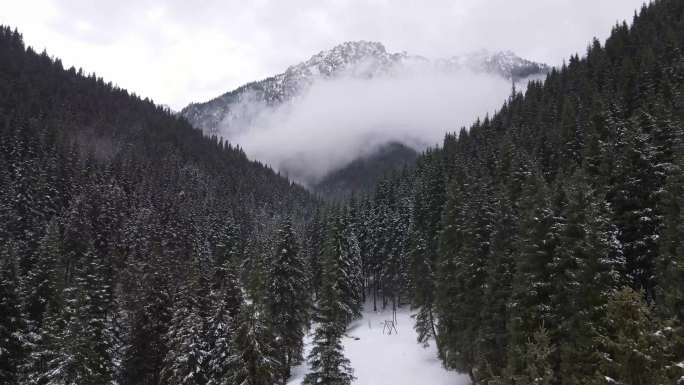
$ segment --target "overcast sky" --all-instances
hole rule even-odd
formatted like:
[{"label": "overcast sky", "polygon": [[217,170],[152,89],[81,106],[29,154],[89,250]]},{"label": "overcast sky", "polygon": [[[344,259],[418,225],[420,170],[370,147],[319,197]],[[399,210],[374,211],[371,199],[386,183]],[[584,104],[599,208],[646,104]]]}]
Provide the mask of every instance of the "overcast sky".
[{"label": "overcast sky", "polygon": [[484,48],[491,50],[511,50],[523,57],[556,65],[573,52],[583,52],[592,37],[605,38],[617,20],[631,20],[634,10],[642,5],[642,0],[375,0],[358,1],[338,0],[165,0],[0,0],[0,23],[19,28],[27,44],[61,58],[66,66],[81,67],[138,94],[178,109],[193,101],[204,101],[247,82],[278,73],[320,51],[347,40],[370,40],[383,42],[389,51],[405,51],[430,57],[441,57]]}]

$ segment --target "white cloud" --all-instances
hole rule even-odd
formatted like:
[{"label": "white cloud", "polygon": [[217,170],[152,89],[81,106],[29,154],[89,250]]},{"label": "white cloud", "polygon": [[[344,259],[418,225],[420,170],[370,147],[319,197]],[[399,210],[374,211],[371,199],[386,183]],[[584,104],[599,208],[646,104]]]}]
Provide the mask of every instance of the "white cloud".
[{"label": "white cloud", "polygon": [[231,135],[232,141],[241,145],[250,157],[263,161],[282,171],[287,172],[292,179],[305,183],[315,182],[329,172],[350,162],[359,156],[371,153],[378,146],[391,141],[397,141],[411,145],[418,150],[440,143],[446,132],[471,124],[476,116],[482,116],[500,106],[510,93],[512,83],[499,76],[473,73],[466,71],[448,74],[436,71],[423,71],[370,79],[344,78],[317,81],[299,98],[274,110],[268,110],[249,123],[249,129],[245,130],[231,126],[231,132],[242,131],[237,135]]}]

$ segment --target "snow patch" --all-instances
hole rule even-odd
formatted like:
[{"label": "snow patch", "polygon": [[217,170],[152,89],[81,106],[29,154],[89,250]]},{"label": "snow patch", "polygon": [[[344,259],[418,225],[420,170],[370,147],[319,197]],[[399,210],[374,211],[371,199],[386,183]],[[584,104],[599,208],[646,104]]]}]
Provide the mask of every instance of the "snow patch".
[{"label": "snow patch", "polygon": [[[417,335],[413,328],[414,322],[407,306],[398,310],[396,316],[397,333],[388,334],[383,332],[384,321],[393,319],[391,309],[375,312],[368,310],[363,311],[362,318],[355,321],[350,325],[342,342],[345,356],[350,360],[356,379],[353,385],[414,385],[419,384],[442,385],[470,385],[469,376],[444,369],[439,361],[434,343],[426,348],[417,343]],[[288,385],[297,385],[301,384],[308,370],[308,365],[304,364],[294,368]],[[312,337],[309,333],[305,339],[305,355],[310,350]]]}]

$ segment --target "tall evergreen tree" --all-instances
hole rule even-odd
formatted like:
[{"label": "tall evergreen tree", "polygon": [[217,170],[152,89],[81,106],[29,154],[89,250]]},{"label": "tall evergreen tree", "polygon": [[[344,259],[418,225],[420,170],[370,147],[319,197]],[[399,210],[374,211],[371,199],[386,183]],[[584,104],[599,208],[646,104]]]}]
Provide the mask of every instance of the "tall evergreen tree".
[{"label": "tall evergreen tree", "polygon": [[25,355],[24,347],[22,343],[22,338],[26,331],[26,323],[22,312],[16,278],[16,269],[7,261],[0,261],[0,382],[10,384],[18,383],[20,373],[19,371]]},{"label": "tall evergreen tree", "polygon": [[308,303],[307,286],[307,274],[305,264],[300,254],[300,249],[290,220],[286,219],[279,227],[269,274],[269,287],[267,293],[268,312],[271,318],[273,331],[275,337],[278,360],[282,366],[278,378],[284,385],[290,376],[290,368],[302,361],[304,329],[307,322]]},{"label": "tall evergreen tree", "polygon": [[348,360],[344,356],[341,338],[346,329],[347,305],[343,302],[342,293],[338,286],[340,270],[337,266],[338,262],[334,255],[326,255],[324,260],[323,273],[323,286],[316,316],[317,325],[314,335],[313,346],[308,357],[310,372],[305,376],[304,384],[309,385],[321,384],[338,385],[350,385],[354,377]]},{"label": "tall evergreen tree", "polygon": [[246,305],[241,309],[233,339],[232,348],[231,365],[233,369],[233,376],[225,383],[230,384],[259,385],[271,385],[277,382],[280,365],[275,356],[272,334],[265,319],[265,313],[259,310],[253,305]]}]

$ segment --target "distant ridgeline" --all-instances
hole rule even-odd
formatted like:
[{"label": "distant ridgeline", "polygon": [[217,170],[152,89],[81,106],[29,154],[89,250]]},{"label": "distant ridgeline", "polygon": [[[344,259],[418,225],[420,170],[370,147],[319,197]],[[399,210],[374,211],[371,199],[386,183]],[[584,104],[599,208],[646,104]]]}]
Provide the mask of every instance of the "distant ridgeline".
[{"label": "distant ridgeline", "polygon": [[355,195],[359,196],[372,192],[379,181],[393,173],[399,173],[405,168],[413,167],[418,156],[417,152],[409,147],[397,142],[392,142],[381,147],[375,152],[368,156],[357,159],[346,166],[329,174],[313,186],[312,190],[324,199],[344,201]]},{"label": "distant ridgeline", "polygon": [[532,81],[524,94],[514,94],[495,116],[472,124],[471,129],[448,135],[441,149],[431,150],[418,158],[415,172],[396,175],[379,184],[371,196],[351,203],[367,283],[380,296],[409,302],[419,310],[415,323],[423,342],[436,343],[445,366],[468,373],[476,384],[681,384],[684,355],[684,171],[684,1],[661,0],[643,8],[631,27],[624,23],[616,25],[604,45],[594,39],[583,56],[573,55],[561,69],[551,71],[544,82]]}]

